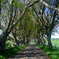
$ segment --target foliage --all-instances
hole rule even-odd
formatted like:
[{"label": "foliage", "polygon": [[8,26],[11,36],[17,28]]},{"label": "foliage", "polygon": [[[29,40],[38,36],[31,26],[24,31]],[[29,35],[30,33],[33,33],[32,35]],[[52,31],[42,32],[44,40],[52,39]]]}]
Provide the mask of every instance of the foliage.
[{"label": "foliage", "polygon": [[[56,14],[55,12],[52,14],[54,15],[50,14],[48,14],[46,17],[45,13],[46,9],[49,9],[47,11],[47,12],[52,11],[52,12],[55,11],[55,9],[57,9],[56,11],[58,11],[58,9],[56,8],[52,7],[48,4],[45,2],[45,0],[41,2],[39,1],[41,0],[35,1],[37,0],[28,1],[28,5],[27,3],[23,3],[20,1],[16,0],[12,0],[11,3],[7,1],[5,0],[3,1],[6,1],[6,3],[4,4],[3,2],[2,5],[5,5],[4,7],[6,6],[8,8],[6,8],[0,7],[2,8],[1,11],[5,12],[2,14],[1,12],[1,18],[0,23],[1,21],[0,26],[3,32],[0,36],[0,45],[1,49],[3,49],[4,51],[5,47],[7,48],[11,47],[11,45],[10,40],[12,43],[12,44],[16,44],[12,47],[16,46],[20,46],[20,48],[22,48],[21,45],[26,45],[27,43],[27,45],[32,41],[30,40],[35,39],[37,44],[43,45],[39,47],[43,49],[47,51],[49,51],[49,50],[46,46],[45,49],[44,48],[43,46],[47,44],[45,43],[48,42],[48,46],[51,48],[52,48],[52,44],[50,38],[51,40],[51,35],[52,31],[57,24],[58,23],[58,19],[57,18],[57,23],[56,22],[56,18],[55,20]],[[12,48],[10,48],[10,50],[6,52],[5,52],[4,56],[7,56],[5,54],[9,52],[9,53],[12,52],[13,54],[18,51],[19,47],[15,47],[14,49]],[[4,25],[4,23],[6,24],[8,25]],[[12,54],[8,54],[8,56],[10,55]],[[9,43],[6,42],[8,42],[9,40]],[[2,0],[0,0],[1,2]],[[47,8],[45,9],[43,8]],[[3,22],[3,26],[2,24]],[[49,6],[46,6],[47,5]],[[58,13],[57,14],[58,16]],[[4,26],[6,27],[3,27]]]},{"label": "foliage", "polygon": [[[53,48],[54,49],[51,49],[47,46],[38,45],[37,47],[38,47],[44,50],[44,52],[46,52],[50,58],[51,59],[59,59],[58,55],[59,57],[59,48],[57,47],[56,48],[54,44]],[[56,42],[54,43],[53,44],[58,43]],[[55,45],[57,46],[59,44],[57,44]],[[59,40],[54,40],[57,41]],[[53,40],[52,39],[52,41],[53,41]]]},{"label": "foliage", "polygon": [[26,45],[21,45],[23,46],[18,46],[11,48],[10,48],[5,51],[3,52],[5,53],[0,52],[0,56],[1,54],[0,59],[6,59],[10,56],[11,56],[15,55],[19,50],[19,52],[25,48],[26,48]]},{"label": "foliage", "polygon": [[24,4],[19,1],[19,2],[16,0],[14,0],[13,5],[17,8],[24,8],[25,4]]}]

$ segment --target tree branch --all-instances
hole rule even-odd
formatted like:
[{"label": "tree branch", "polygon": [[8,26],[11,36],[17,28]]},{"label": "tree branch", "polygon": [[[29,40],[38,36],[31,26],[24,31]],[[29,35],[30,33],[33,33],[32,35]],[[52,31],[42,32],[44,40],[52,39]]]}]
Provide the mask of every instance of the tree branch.
[{"label": "tree branch", "polygon": [[22,13],[21,17],[17,20],[15,24],[12,25],[9,32],[18,24],[20,20],[22,20],[27,8],[30,7],[31,7],[35,4],[39,2],[46,6],[48,8],[55,10],[59,12],[59,8],[54,8],[46,3],[46,2],[42,0],[38,0],[34,2],[29,4],[30,5],[25,6],[25,8],[23,12]]},{"label": "tree branch", "polygon": [[45,7],[55,10],[59,12],[59,8],[55,8],[50,5],[44,1],[42,0],[40,0],[40,4],[41,2],[44,6],[45,4]]}]

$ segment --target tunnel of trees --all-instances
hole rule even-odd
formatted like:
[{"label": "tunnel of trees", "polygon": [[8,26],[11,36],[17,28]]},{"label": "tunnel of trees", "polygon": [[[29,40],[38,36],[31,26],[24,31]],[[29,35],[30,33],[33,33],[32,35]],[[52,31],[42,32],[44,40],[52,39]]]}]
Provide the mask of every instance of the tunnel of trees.
[{"label": "tunnel of trees", "polygon": [[[48,45],[50,47],[48,48],[53,48],[51,41],[51,35],[55,26],[58,24],[59,24],[59,10],[58,6],[59,8],[58,2],[59,4],[58,0],[0,0],[0,7],[1,5],[0,10],[0,32],[1,30],[0,34],[1,32],[0,37],[0,50],[4,50],[8,48],[5,47],[8,46],[8,41],[10,41],[14,44],[11,45],[11,47],[22,45],[25,44],[29,44],[29,43],[32,39],[36,40],[36,44],[44,45]],[[48,44],[45,43],[48,42]]]}]

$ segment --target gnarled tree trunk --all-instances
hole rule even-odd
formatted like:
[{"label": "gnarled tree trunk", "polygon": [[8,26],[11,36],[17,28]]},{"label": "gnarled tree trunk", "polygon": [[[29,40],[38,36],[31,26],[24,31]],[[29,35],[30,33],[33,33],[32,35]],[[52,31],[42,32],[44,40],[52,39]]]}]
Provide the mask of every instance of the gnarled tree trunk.
[{"label": "gnarled tree trunk", "polygon": [[5,43],[7,39],[8,33],[7,32],[3,32],[0,36],[0,50],[3,50],[1,51],[5,50]]},{"label": "gnarled tree trunk", "polygon": [[51,48],[52,48],[51,37],[51,32],[52,31],[48,32],[47,36],[48,42],[48,47]]}]

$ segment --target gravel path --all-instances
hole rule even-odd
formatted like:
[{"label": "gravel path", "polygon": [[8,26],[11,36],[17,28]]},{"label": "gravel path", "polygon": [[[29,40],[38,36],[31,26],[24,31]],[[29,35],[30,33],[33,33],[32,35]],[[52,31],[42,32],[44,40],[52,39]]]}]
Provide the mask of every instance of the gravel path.
[{"label": "gravel path", "polygon": [[33,45],[30,45],[32,46],[29,46],[21,52],[16,52],[18,53],[14,56],[9,57],[8,59],[50,59],[44,51],[39,48],[37,48]]}]

